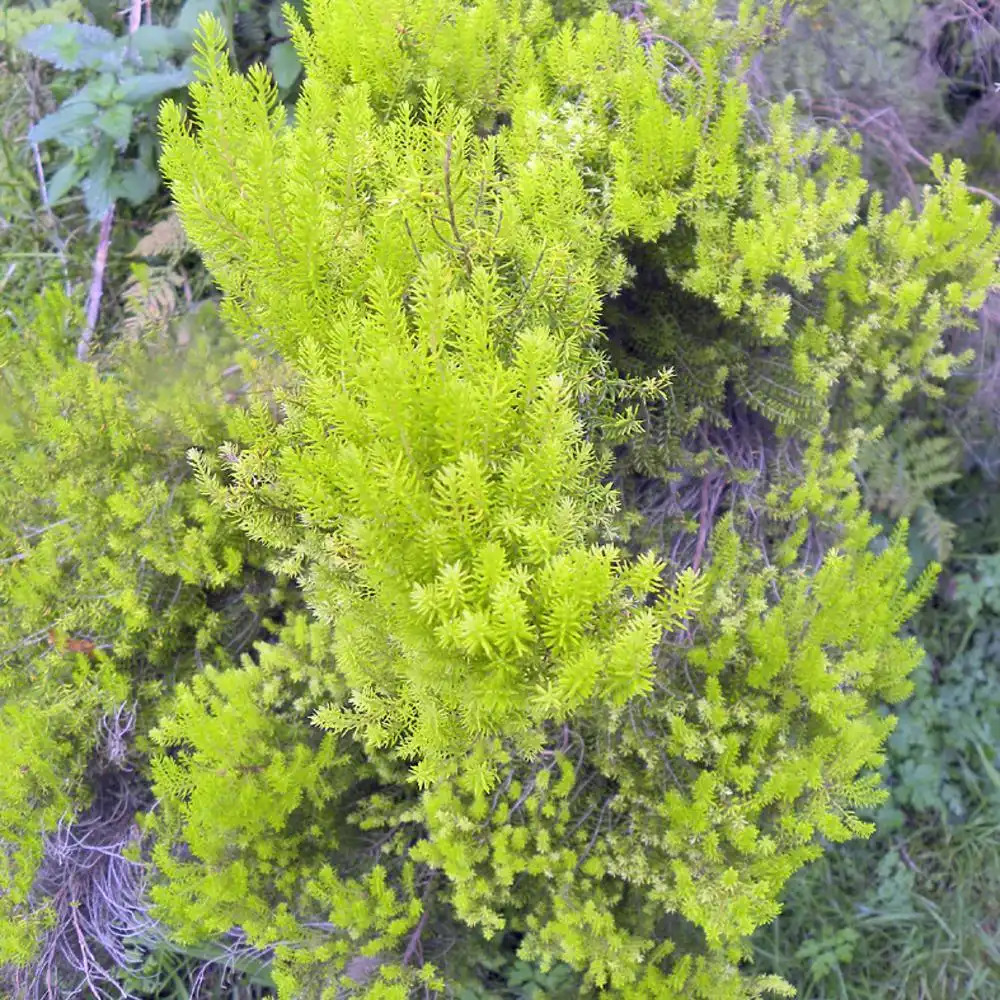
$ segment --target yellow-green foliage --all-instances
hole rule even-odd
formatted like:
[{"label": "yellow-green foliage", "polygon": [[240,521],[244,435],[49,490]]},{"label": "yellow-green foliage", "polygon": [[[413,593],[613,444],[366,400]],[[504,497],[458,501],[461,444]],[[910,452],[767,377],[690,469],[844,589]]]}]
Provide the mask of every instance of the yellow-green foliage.
[{"label": "yellow-green foliage", "polygon": [[33,10],[29,5],[21,6],[4,4],[0,14],[0,42],[12,49],[24,37],[32,31],[44,25],[58,24],[79,19],[84,11],[79,0],[52,0],[52,2]]},{"label": "yellow-green foliage", "polygon": [[31,664],[53,636],[83,638],[121,664],[138,654],[159,668],[215,647],[226,621],[211,605],[209,593],[241,582],[247,548],[243,539],[197,491],[185,457],[186,449],[224,436],[230,416],[223,404],[224,387],[220,374],[227,361],[205,333],[184,350],[153,351],[127,346],[105,372],[74,360],[72,337],[80,316],[60,291],[51,289],[25,323],[8,323],[0,333],[0,459],[5,471],[0,486],[0,552],[0,595],[5,611],[0,626],[0,648],[11,663]]},{"label": "yellow-green foliage", "polygon": [[248,569],[260,555],[199,495],[184,457],[187,446],[214,440],[225,431],[228,407],[223,404],[219,354],[206,333],[183,353],[126,349],[104,372],[75,360],[73,338],[80,316],[59,289],[46,292],[31,311],[0,328],[0,660],[0,736],[6,776],[0,784],[0,963],[27,961],[38,943],[45,902],[28,896],[43,849],[42,838],[61,818],[69,822],[90,797],[84,778],[102,715],[138,698],[145,712],[161,686],[190,670],[203,654],[226,662],[225,647],[252,617],[253,594],[242,595]]},{"label": "yellow-green foliage", "polygon": [[[335,670],[344,689],[311,717],[320,728],[356,736],[370,761],[406,760],[419,793],[362,798],[354,820],[387,830],[384,849],[404,864],[395,888],[413,902],[415,862],[428,887],[408,916],[418,939],[429,908],[490,935],[512,926],[523,931],[522,956],[579,968],[586,987],[628,996],[751,997],[781,984],[740,974],[743,937],[775,914],[784,880],[818,851],[817,836],[838,839],[866,832],[852,811],[878,798],[871,774],[891,723],[872,710],[872,699],[901,697],[918,651],[895,635],[931,580],[907,593],[902,535],[879,558],[848,467],[855,434],[833,455],[816,442],[753,516],[776,564],[741,540],[742,511],[715,525],[710,568],[701,579],[652,555],[630,556],[612,542],[617,502],[591,438],[606,425],[599,319],[603,300],[641,277],[627,253],[645,243],[667,282],[715,308],[729,337],[700,356],[703,370],[661,379],[656,391],[694,398],[707,376],[721,393],[727,384],[789,432],[825,429],[834,402],[845,430],[866,413],[859,387],[897,396],[951,370],[939,334],[982,296],[995,275],[995,242],[986,211],[971,205],[954,166],[921,212],[858,215],[863,188],[853,155],[829,137],[796,132],[789,105],[774,110],[765,129],[751,127],[746,92],[727,72],[765,26],[755,14],[723,26],[701,4],[680,13],[652,4],[654,45],[642,45],[642,28],[604,12],[560,27],[543,3],[398,2],[377,11],[338,0],[315,0],[292,32],[307,74],[291,125],[265,72],[231,73],[218,26],[203,20],[191,125],[173,104],[163,112],[164,165],[184,225],[226,293],[226,317],[246,337],[262,332],[294,371],[279,420],[261,406],[237,423],[242,443],[191,454],[203,492],[301,581],[307,606],[332,632]],[[784,397],[808,402],[781,408],[756,399],[741,373],[766,355],[784,374]],[[407,996],[416,983],[409,946],[400,965],[386,957],[366,996]],[[285,951],[286,970],[322,960],[335,976],[348,954],[337,942]],[[359,930],[371,955],[391,949],[393,910]],[[808,537],[821,531],[831,548],[818,569],[803,566]],[[719,402],[708,392],[686,417],[687,428]],[[625,408],[616,433],[635,428],[635,411]],[[658,362],[684,362],[661,342]]]},{"label": "yellow-green foliage", "polygon": [[[380,124],[362,86],[347,87],[338,106],[325,79],[308,79],[294,132],[282,133],[271,82],[259,72],[242,81],[226,69],[218,29],[209,29],[193,109],[203,129],[196,141],[173,108],[164,114],[165,158],[183,218],[228,292],[231,317],[241,302],[301,372],[278,425],[261,409],[249,413],[241,436],[256,443],[241,453],[224,444],[225,464],[197,457],[199,479],[208,495],[253,537],[289,554],[284,567],[299,573],[310,607],[334,628],[338,667],[347,680],[352,702],[322,708],[315,721],[335,731],[356,731],[369,749],[389,746],[415,762],[414,776],[426,786],[472,748],[477,760],[467,779],[486,791],[506,757],[502,736],[538,750],[541,721],[559,719],[593,696],[619,704],[651,687],[651,651],[663,629],[665,611],[684,617],[669,596],[647,607],[646,597],[661,589],[662,565],[651,557],[633,563],[597,535],[616,507],[580,425],[572,395],[593,382],[582,347],[595,332],[601,241],[573,162],[531,125],[513,129],[507,144],[476,139],[469,116],[429,87],[419,110],[405,106]],[[285,220],[274,260],[232,234],[242,229],[261,234],[278,215]],[[222,146],[235,142],[247,153],[237,173],[220,173]],[[522,287],[541,256],[546,260],[534,300]],[[518,143],[537,151],[527,161]]]},{"label": "yellow-green foliage", "polygon": [[[829,136],[798,131],[788,105],[759,117],[738,77],[777,16],[744,5],[735,21],[717,21],[714,3],[653,4],[634,22],[589,3],[311,0],[307,26],[285,9],[306,76],[291,120],[264,68],[233,73],[219,24],[203,18],[189,115],[172,103],[162,111],[163,164],[182,222],[224,293],[223,315],[238,338],[274,351],[283,377],[247,408],[226,407],[206,358],[154,379],[108,378],[62,358],[57,322],[4,373],[14,404],[0,440],[21,494],[52,513],[50,529],[30,537],[12,512],[2,526],[14,557],[2,594],[22,680],[60,594],[56,640],[88,630],[114,661],[149,662],[161,682],[173,657],[184,669],[138,742],[150,755],[153,908],[185,945],[240,925],[253,945],[272,948],[281,997],[399,999],[451,990],[448,951],[456,942],[518,934],[521,959],[574,967],[584,996],[735,1000],[788,991],[782,982],[741,969],[747,935],[774,916],[785,880],[830,841],[866,833],[857,812],[880,796],[873,774],[892,721],[876,705],[902,697],[919,650],[898,632],[931,583],[934,568],[909,590],[904,533],[882,539],[862,509],[851,462],[879,404],[940,381],[956,364],[940,338],[995,282],[997,237],[962,185],[960,165],[940,165],[920,213],[867,201],[854,154]],[[611,478],[613,443],[625,469],[651,448],[681,464],[691,458],[690,432],[724,424],[738,405],[769,444],[758,482],[699,510],[694,566],[634,550]],[[248,567],[261,563],[301,588],[302,610],[285,585],[268,598],[284,605],[249,654],[233,656],[208,591],[224,587],[244,602]]]},{"label": "yellow-green foliage", "polygon": [[[336,832],[322,814],[357,775],[348,768],[349,756],[337,755],[334,736],[311,739],[315,732],[282,717],[280,705],[290,699],[292,680],[284,673],[249,662],[221,672],[209,667],[176,692],[169,713],[150,734],[154,746],[172,749],[172,754],[155,753],[151,763],[152,784],[163,804],[153,862],[170,881],[153,889],[152,898],[163,918],[184,929],[180,939],[194,943],[223,933],[236,923],[257,938],[269,933],[278,937],[286,918],[284,902],[310,874],[310,857],[336,848]],[[196,859],[193,863],[172,857],[172,846],[183,841]]]}]

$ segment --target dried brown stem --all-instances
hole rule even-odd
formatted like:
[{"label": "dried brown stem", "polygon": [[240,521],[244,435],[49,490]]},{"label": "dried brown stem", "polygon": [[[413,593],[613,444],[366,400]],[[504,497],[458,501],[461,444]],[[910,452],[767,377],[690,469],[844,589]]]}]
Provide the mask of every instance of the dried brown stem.
[{"label": "dried brown stem", "polygon": [[709,531],[709,516],[708,512],[709,494],[709,477],[706,476],[703,480],[701,491],[701,507],[699,519],[699,529],[696,547],[692,562],[692,568],[697,571],[700,566],[701,560],[707,540]]}]

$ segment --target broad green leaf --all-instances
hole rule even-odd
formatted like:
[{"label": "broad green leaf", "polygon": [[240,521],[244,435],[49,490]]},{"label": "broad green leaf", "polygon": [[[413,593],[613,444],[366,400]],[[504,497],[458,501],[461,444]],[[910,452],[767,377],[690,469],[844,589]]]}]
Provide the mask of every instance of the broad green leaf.
[{"label": "broad green leaf", "polygon": [[105,108],[117,102],[116,93],[117,87],[116,76],[111,73],[102,73],[85,84],[78,93],[79,97],[84,100],[93,102]]},{"label": "broad green leaf", "polygon": [[190,38],[186,33],[176,28],[170,28],[160,25],[144,25],[128,38],[128,51],[135,53],[144,65],[156,66],[160,60],[167,59],[186,53],[190,46]]},{"label": "broad green leaf", "polygon": [[221,0],[186,0],[176,18],[173,27],[193,39],[197,29],[198,19],[201,13],[206,11],[216,16],[221,16],[222,9]]},{"label": "broad green leaf", "polygon": [[113,0],[82,0],[82,5],[97,24],[109,28],[114,27],[118,13],[118,4]]},{"label": "broad green leaf", "polygon": [[148,200],[158,189],[160,180],[158,172],[154,169],[138,161],[134,161],[128,171],[115,174],[113,188],[118,193],[132,205],[137,206]]},{"label": "broad green leaf", "polygon": [[285,22],[281,5],[277,3],[272,3],[268,9],[268,27],[272,35],[276,37],[281,37],[288,34],[288,27]]},{"label": "broad green leaf", "polygon": [[114,106],[102,113],[95,121],[97,127],[121,144],[126,143],[131,133],[134,113],[132,107],[123,103]]},{"label": "broad green leaf", "polygon": [[138,149],[137,159],[148,167],[156,169],[156,143],[154,137],[147,131],[143,131],[139,133],[136,141],[136,145]]},{"label": "broad green leaf", "polygon": [[112,168],[116,155],[113,143],[109,138],[103,138],[98,145],[95,154],[90,163],[86,177],[81,182],[86,207],[90,218],[94,221],[101,219],[114,202],[115,198],[112,188]]},{"label": "broad green leaf", "polygon": [[67,146],[75,145],[70,140],[74,133],[80,133],[85,138],[100,110],[93,102],[81,100],[75,94],[59,108],[36,123],[29,132],[30,141],[37,143],[49,140],[56,140]]},{"label": "broad green leaf", "polygon": [[292,87],[302,70],[302,64],[292,42],[283,42],[272,47],[268,59],[268,63],[276,83],[281,90],[286,90]]},{"label": "broad green leaf", "polygon": [[35,30],[21,40],[20,47],[31,54],[53,64],[60,69],[68,70],[89,69],[113,69],[121,65],[122,41],[103,28],[75,23],[64,23],[53,25],[45,25]]},{"label": "broad green leaf", "polygon": [[85,168],[75,160],[69,160],[56,171],[48,181],[47,190],[49,201],[54,204],[61,200],[66,194],[70,190],[78,184],[85,174]]},{"label": "broad green leaf", "polygon": [[145,104],[172,91],[185,87],[191,82],[192,76],[189,70],[184,67],[164,72],[138,74],[122,81],[120,92],[122,101],[135,105]]},{"label": "broad green leaf", "polygon": [[[289,26],[284,16],[284,8],[286,4],[282,2],[272,2],[268,9],[268,27],[271,34],[277,38],[287,37],[289,33]],[[297,13],[302,14],[304,6],[301,0],[294,0],[289,4]]]}]

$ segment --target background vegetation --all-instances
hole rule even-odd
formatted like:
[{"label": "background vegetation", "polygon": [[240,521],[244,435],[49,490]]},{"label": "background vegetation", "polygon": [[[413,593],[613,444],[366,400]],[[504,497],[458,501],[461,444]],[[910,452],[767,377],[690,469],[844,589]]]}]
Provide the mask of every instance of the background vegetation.
[{"label": "background vegetation", "polygon": [[[1000,483],[995,429],[1000,406],[996,299],[989,299],[969,340],[976,358],[950,382],[946,397],[902,414],[880,444],[861,456],[860,469],[868,500],[889,519],[911,515],[918,532],[910,540],[916,566],[935,556],[945,564],[937,592],[911,625],[927,651],[911,699],[902,707],[884,773],[892,795],[875,816],[878,830],[869,841],[838,847],[793,879],[781,916],[755,938],[759,963],[788,977],[805,997],[987,998],[1000,992],[996,891],[1000,778],[995,708],[1000,678],[996,666]],[[759,63],[756,85],[765,93],[794,92],[803,110],[817,120],[835,122],[864,134],[866,171],[895,198],[912,197],[925,176],[927,149],[951,149],[970,163],[970,181],[994,197],[998,192],[997,125],[1000,114],[998,5],[990,2],[879,2],[829,5],[794,17],[785,43]]]}]

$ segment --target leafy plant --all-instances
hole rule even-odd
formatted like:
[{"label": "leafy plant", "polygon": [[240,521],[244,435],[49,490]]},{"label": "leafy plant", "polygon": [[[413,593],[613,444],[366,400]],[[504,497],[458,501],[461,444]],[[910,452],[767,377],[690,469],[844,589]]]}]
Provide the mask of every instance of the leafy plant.
[{"label": "leafy plant", "polygon": [[[789,108],[776,109],[764,134],[750,133],[742,91],[701,68],[722,65],[761,22],[699,25],[657,8],[661,28],[682,30],[698,66],[673,78],[675,105],[662,97],[667,45],[642,46],[638,27],[603,12],[560,28],[537,9],[398,4],[392,15],[333,1],[311,7],[312,28],[292,27],[307,77],[291,126],[264,71],[233,74],[221,29],[206,19],[190,127],[175,104],[164,109],[165,166],[181,216],[227,296],[227,316],[246,337],[262,330],[294,372],[279,421],[261,407],[247,415],[243,446],[191,454],[204,493],[297,578],[317,622],[330,628],[343,694],[313,713],[318,727],[355,739],[375,768],[390,760],[413,788],[360,801],[357,815],[387,836],[396,865],[358,875],[324,867],[300,895],[283,885],[272,924],[253,903],[256,941],[294,941],[276,952],[278,992],[297,995],[343,979],[348,943],[335,935],[315,945],[290,920],[297,908],[354,928],[372,965],[366,996],[442,984],[437,963],[412,959],[429,940],[428,911],[490,934],[521,925],[520,959],[581,970],[583,990],[659,996],[756,996],[784,985],[740,975],[741,940],[777,912],[776,898],[789,874],[819,853],[816,835],[839,841],[871,830],[855,813],[881,797],[871,776],[893,722],[871,710],[869,698],[901,698],[920,652],[895,632],[929,590],[933,569],[908,593],[904,534],[897,530],[879,557],[848,465],[876,383],[895,400],[946,375],[956,362],[938,338],[994,280],[988,213],[968,202],[959,165],[934,164],[940,185],[922,213],[873,207],[859,224],[857,164],[831,138],[795,133]],[[698,362],[709,378],[688,374],[684,433],[724,411],[727,390],[802,445],[793,462],[767,461],[767,492],[706,523],[705,576],[612,546],[617,498],[599,482],[608,456],[582,434],[627,444],[641,428],[634,409],[578,403],[606,399],[596,317],[601,297],[620,292],[637,242],[648,274],[712,304],[729,324]],[[768,357],[802,403],[754,395]],[[187,895],[217,870],[161,873]],[[818,434],[836,407],[840,449],[825,448]],[[817,305],[794,313],[783,279]],[[220,922],[233,904],[229,882],[214,900]],[[675,383],[663,374],[646,395],[661,402]],[[730,383],[711,374],[749,356]],[[679,357],[671,340],[659,341],[659,362]],[[673,137],[674,162],[654,156]],[[802,566],[810,536],[820,553]]]},{"label": "leafy plant", "polygon": [[896,425],[886,434],[881,434],[866,443],[859,454],[858,463],[868,503],[876,510],[884,512],[893,523],[902,518],[913,519],[919,532],[930,548],[934,558],[944,561],[949,556],[956,529],[955,525],[942,514],[936,501],[936,492],[959,479],[962,471],[963,453],[961,443],[954,435],[936,432],[929,423],[914,415]]},{"label": "leafy plant", "polygon": [[5,2],[0,7],[0,44],[7,46],[15,46],[28,34],[42,26],[59,24],[79,19],[85,10],[79,0],[53,0],[35,8],[28,4],[19,4],[15,5]]},{"label": "leafy plant", "polygon": [[101,219],[119,197],[137,206],[150,198],[159,186],[153,132],[141,126],[154,112],[159,98],[188,85],[191,67],[180,59],[190,53],[191,37],[183,28],[142,25],[130,34],[116,37],[103,28],[81,23],[62,23],[40,27],[21,40],[21,47],[37,58],[45,60],[63,72],[82,73],[89,78],[54,111],[37,122],[28,135],[33,142],[55,141],[70,153],[48,180],[49,199],[56,202],[79,183],[92,221]]},{"label": "leafy plant", "polygon": [[[35,122],[28,136],[35,143],[54,142],[67,153],[48,179],[48,197],[53,203],[78,186],[82,189],[90,219],[99,220],[119,197],[136,206],[146,202],[159,187],[153,122],[159,100],[186,87],[191,80],[192,39],[198,13],[209,10],[222,13],[225,0],[187,0],[170,25],[142,24],[117,37],[104,27],[64,19],[54,10],[44,17],[38,15],[39,27],[13,38],[25,52],[52,65],[65,76],[85,79],[54,111]],[[286,40],[270,44],[268,62],[281,89],[290,93],[302,69],[294,47]],[[274,36],[288,36],[278,3],[269,8],[268,25]]]},{"label": "leafy plant", "polygon": [[916,1000],[978,1000],[995,995],[1000,986],[1000,950],[997,945],[1000,858],[996,812],[981,809],[966,816],[960,824],[945,826],[930,821],[898,832],[875,836],[871,842],[841,846],[799,874],[789,884],[782,914],[755,938],[756,962],[760,967],[777,971],[794,983],[802,1000],[868,1000],[885,997],[904,997]]},{"label": "leafy plant", "polygon": [[0,63],[0,216],[0,257],[4,262],[0,272],[0,291],[3,313],[9,318],[30,305],[31,300],[49,284],[59,284],[67,293],[88,274],[92,250],[88,233],[88,219],[81,205],[66,202],[54,208],[47,204],[39,180],[39,163],[43,156],[26,140],[27,133],[43,107],[48,107],[48,95],[39,65],[15,49],[9,47]]},{"label": "leafy plant", "polygon": [[[963,165],[934,159],[923,203],[885,210],[837,135],[799,128],[790,102],[759,117],[742,82],[781,11],[747,4],[726,20],[705,0],[681,7],[658,0],[620,14],[593,2],[317,0],[282,15],[305,73],[291,118],[271,72],[231,48],[267,20],[234,3],[200,21],[189,104],[162,108],[163,165],[183,228],[221,286],[226,334],[203,312],[180,318],[186,243],[166,221],[146,239],[127,294],[135,324],[90,367],[66,350],[75,307],[51,290],[5,335],[0,448],[13,474],[0,488],[2,636],[12,652],[0,735],[39,772],[0,800],[0,836],[11,857],[7,979],[17,984],[124,982],[151,989],[196,957],[242,959],[243,987],[296,1000],[462,994],[746,1000],[791,992],[776,970],[748,968],[750,934],[776,917],[789,879],[830,845],[871,833],[893,704],[906,697],[922,650],[900,630],[933,588],[936,565],[911,575],[905,519],[890,532],[871,522],[854,474],[859,448],[913,396],[936,394],[959,360],[946,337],[996,284],[999,237],[964,183]],[[104,856],[148,881],[127,902],[142,932],[118,932],[92,963],[102,904],[88,905],[77,942],[55,836],[141,813],[135,836],[118,835]],[[834,922],[793,950],[827,980],[865,944]],[[102,725],[129,695],[137,704],[128,742],[116,736],[117,785],[87,762],[106,758]],[[641,486],[677,515],[651,549],[645,508],[623,507]],[[99,59],[72,30],[56,59]],[[900,897],[904,877],[887,863],[882,882]],[[118,69],[72,68],[119,86]]]},{"label": "leafy plant", "polygon": [[996,638],[1000,624],[1000,568],[996,554],[968,550],[995,548],[995,496],[980,490],[978,477],[968,477],[945,491],[941,509],[957,524],[956,553],[935,599],[915,618],[914,626],[928,653],[914,674],[914,694],[899,710],[899,722],[888,740],[884,771],[891,798],[871,815],[879,828],[870,842],[837,847],[790,883],[780,918],[754,939],[759,963],[790,978],[804,998],[861,998],[889,996],[978,1000],[1000,990],[1000,953],[997,948],[997,887],[1000,882],[1000,855],[996,851],[997,819],[1000,814],[1000,762],[996,749],[1000,735],[1000,679]]},{"label": "leafy plant", "polygon": [[143,935],[138,935],[130,939],[128,948],[135,953],[134,970],[126,970],[121,984],[129,996],[142,1000],[155,997],[159,1000],[190,1000],[191,994],[208,995],[220,1000],[223,995],[254,1000],[273,995],[273,983],[268,972],[269,957],[246,947],[238,933],[210,945],[184,946],[172,941],[156,928]]},{"label": "leafy plant", "polygon": [[[6,321],[0,335],[0,444],[5,473],[0,483],[0,600],[5,608],[0,633],[3,712],[0,735],[19,778],[2,783],[4,866],[2,878],[3,963],[24,962],[42,942],[36,930],[45,919],[49,902],[32,881],[45,853],[43,839],[61,819],[78,815],[87,805],[93,788],[85,773],[99,737],[99,718],[124,703],[136,702],[147,713],[162,687],[185,675],[205,653],[222,663],[252,637],[268,595],[266,577],[254,576],[253,556],[196,495],[184,462],[185,445],[217,433],[228,419],[219,372],[220,347],[207,333],[184,349],[139,345],[124,346],[102,372],[72,357],[72,328],[77,312],[60,289],[51,289],[17,325]],[[186,406],[178,407],[176,385],[198,386]]]}]

